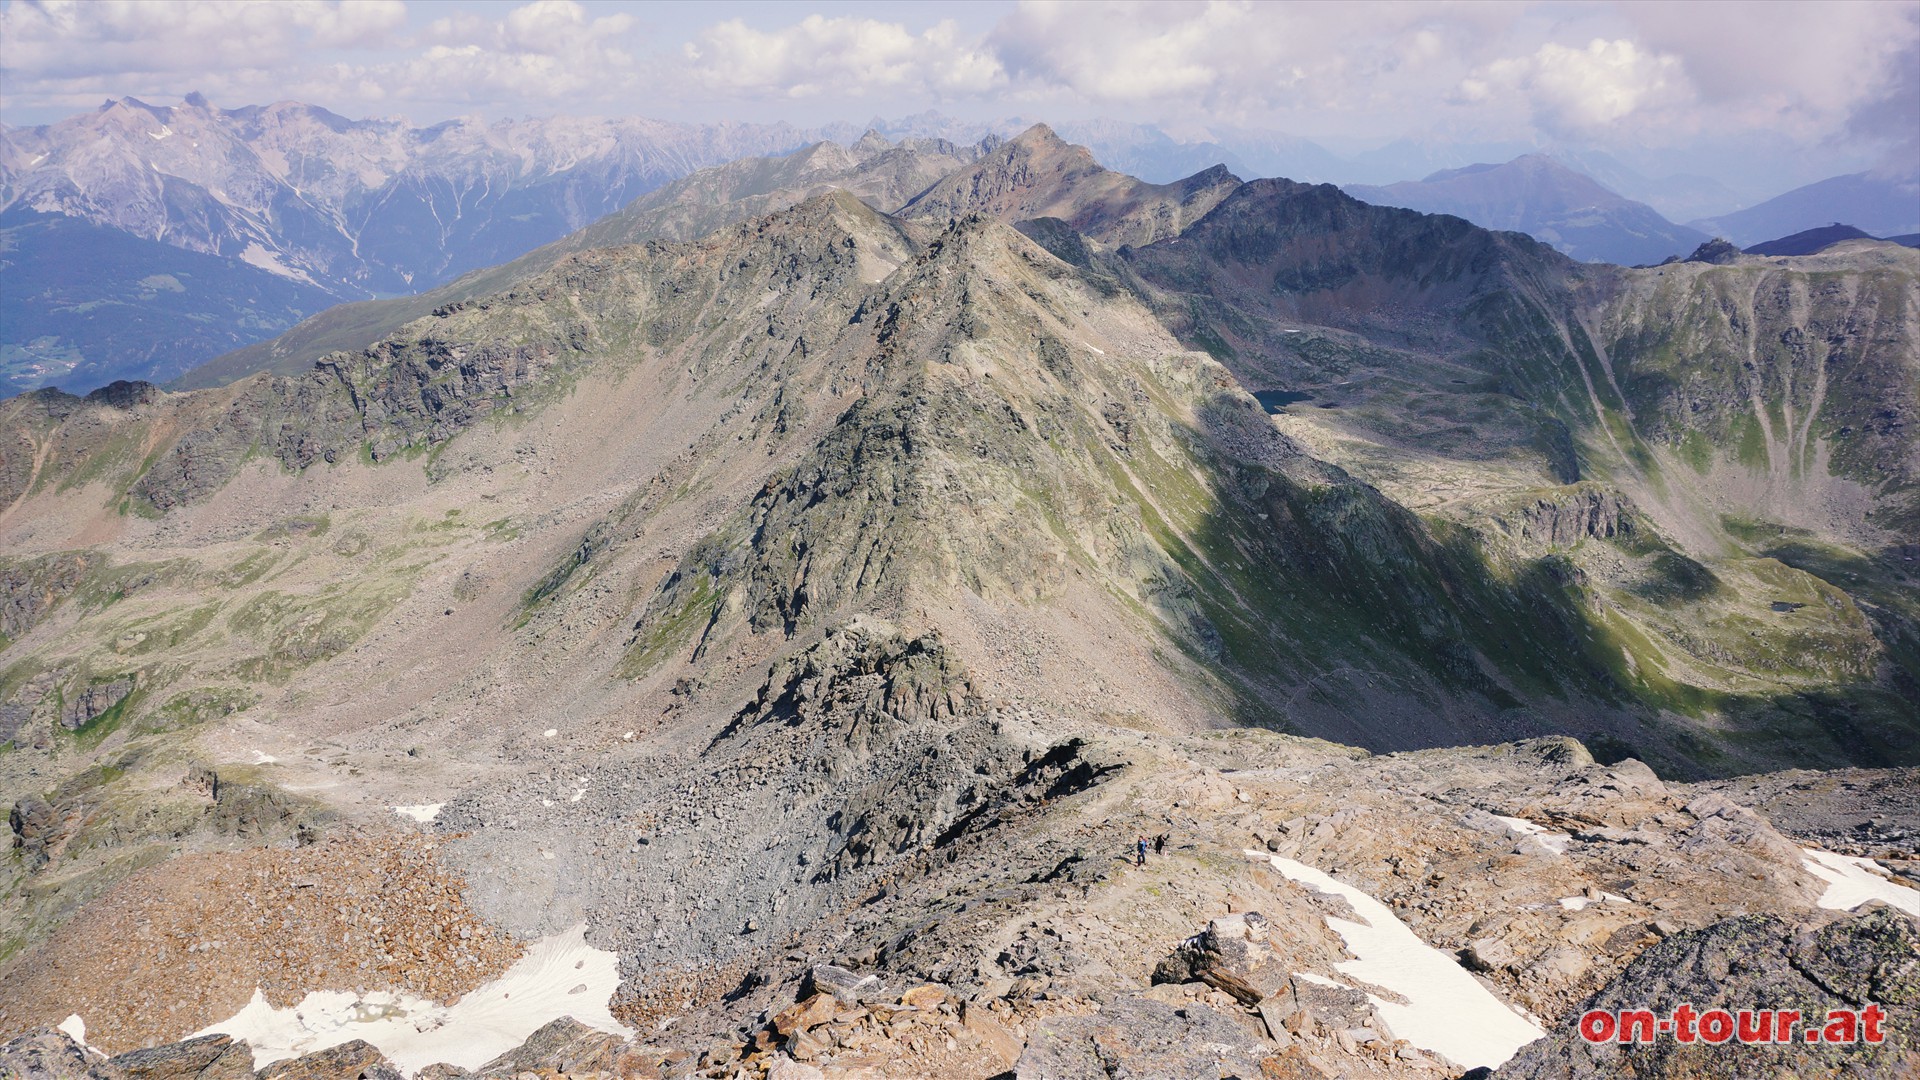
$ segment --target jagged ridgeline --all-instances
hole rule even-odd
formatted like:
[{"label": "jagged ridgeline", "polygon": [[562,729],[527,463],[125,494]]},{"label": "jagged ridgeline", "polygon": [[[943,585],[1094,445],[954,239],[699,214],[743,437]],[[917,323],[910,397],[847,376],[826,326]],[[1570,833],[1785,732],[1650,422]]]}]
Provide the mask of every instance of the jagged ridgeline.
[{"label": "jagged ridgeline", "polygon": [[[268,680],[280,711],[349,689],[367,714],[407,712],[485,666],[496,680],[549,671],[561,698],[648,701],[692,680],[746,684],[747,673],[863,612],[948,639],[988,693],[1146,725],[1258,724],[1389,749],[1567,731],[1680,772],[1727,772],[1770,763],[1908,761],[1917,709],[1912,554],[1898,539],[1914,522],[1915,255],[1885,250],[1640,271],[1580,266],[1521,236],[1353,201],[1333,189],[1209,174],[1158,188],[1105,172],[1043,130],[998,147],[889,217],[840,192],[689,242],[583,250],[492,295],[445,306],[363,351],[329,355],[308,372],[174,395],[120,384],[84,399],[43,391],[5,403],[0,495],[10,545],[4,686],[16,744],[106,701],[141,732],[183,701]],[[423,641],[376,631],[431,614],[478,651],[417,692],[363,680]]]}]

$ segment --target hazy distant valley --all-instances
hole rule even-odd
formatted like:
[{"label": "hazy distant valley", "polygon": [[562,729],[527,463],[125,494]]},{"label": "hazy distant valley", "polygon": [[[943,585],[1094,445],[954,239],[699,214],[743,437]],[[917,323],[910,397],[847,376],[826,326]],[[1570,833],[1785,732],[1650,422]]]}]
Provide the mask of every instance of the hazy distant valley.
[{"label": "hazy distant valley", "polygon": [[[97,174],[16,167],[49,134],[6,131],[9,259],[84,227],[104,244],[227,260],[136,278],[154,304],[248,267],[336,298],[435,287],[296,315],[308,294],[254,293],[263,335],[213,362],[79,394],[34,389],[0,405],[0,797],[14,810],[0,931],[0,1039],[83,1015],[91,1043],[114,1055],[182,1039],[254,1007],[251,1051],[209,1040],[192,1076],[316,1050],[258,1018],[316,991],[409,993],[394,1013],[459,1029],[462,996],[564,955],[522,1033],[438,1076],[531,1071],[681,1076],[1438,1076],[1688,1075],[1758,1066],[1893,1076],[1920,1061],[1920,888],[1920,249],[1868,237],[1808,240],[1809,255],[1743,255],[1542,158],[1393,186],[1401,197],[1458,199],[1460,217],[1376,204],[1330,185],[1245,177],[1207,161],[1147,183],[1044,126],[971,140],[932,130],[811,142],[785,129],[529,135],[448,127],[469,178],[447,196],[394,146],[423,133],[284,111],[143,113],[122,102],[87,120],[128,124],[126,146],[274,120],[288,148],[243,200],[233,176],[157,180],[117,149]],[[1875,1047],[1594,1049],[1569,1033],[1584,1006],[1628,1000],[1657,975],[1698,1003],[1894,1004],[1894,1038]],[[369,1046],[412,1074],[441,1050],[397,1028]],[[140,176],[152,199],[97,198],[79,176]],[[374,148],[352,176],[335,137]],[[1480,226],[1466,208],[1540,211]],[[1144,867],[1126,864],[1136,837],[1161,839]],[[372,1067],[337,1050],[329,1076]]]}]

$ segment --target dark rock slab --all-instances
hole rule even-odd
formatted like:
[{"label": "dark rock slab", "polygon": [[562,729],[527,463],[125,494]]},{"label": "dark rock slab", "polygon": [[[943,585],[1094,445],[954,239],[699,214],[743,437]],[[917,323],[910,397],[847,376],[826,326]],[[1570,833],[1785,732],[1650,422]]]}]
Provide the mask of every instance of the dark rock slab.
[{"label": "dark rock slab", "polygon": [[402,1075],[373,1045],[362,1040],[354,1040],[312,1054],[271,1064],[256,1073],[258,1080],[403,1080]]},{"label": "dark rock slab", "polygon": [[224,1034],[214,1034],[165,1045],[132,1051],[113,1058],[108,1063],[131,1080],[244,1080],[253,1076],[251,1048],[244,1040],[237,1041]]}]

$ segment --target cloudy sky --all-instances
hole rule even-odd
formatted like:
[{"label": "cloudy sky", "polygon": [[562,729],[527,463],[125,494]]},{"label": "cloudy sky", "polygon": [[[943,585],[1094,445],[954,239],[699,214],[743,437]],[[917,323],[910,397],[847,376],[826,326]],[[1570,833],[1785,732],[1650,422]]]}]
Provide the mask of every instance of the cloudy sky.
[{"label": "cloudy sky", "polygon": [[1821,155],[1820,175],[1877,164],[1920,169],[1920,0],[1868,2],[1284,3],[743,3],[669,4],[541,0],[526,4],[444,0],[0,0],[0,122],[42,124],[124,94],[165,105],[196,89],[224,107],[294,98],[350,116],[402,116],[421,124],[457,115],[638,114],[673,120],[854,121],[933,109],[961,118],[1113,119],[1160,124],[1178,135],[1229,128],[1289,131],[1346,151],[1397,138],[1699,153],[1706,146],[1789,159]]}]

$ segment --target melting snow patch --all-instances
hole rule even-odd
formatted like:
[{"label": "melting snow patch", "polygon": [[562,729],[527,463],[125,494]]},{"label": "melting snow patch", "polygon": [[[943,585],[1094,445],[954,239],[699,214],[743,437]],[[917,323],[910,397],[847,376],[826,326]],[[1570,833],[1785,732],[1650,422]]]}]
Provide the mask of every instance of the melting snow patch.
[{"label": "melting snow patch", "polygon": [[1506,824],[1519,835],[1536,839],[1542,846],[1557,854],[1563,854],[1571,838],[1567,834],[1554,832],[1525,819],[1496,815],[1492,815]]},{"label": "melting snow patch", "polygon": [[255,761],[252,763],[257,765],[264,764],[277,763],[277,759],[273,756],[256,749],[252,751]]},{"label": "melting snow patch", "polygon": [[1344,984],[1332,979],[1314,973],[1304,972],[1293,972],[1293,977],[1310,983],[1335,988],[1346,988]]},{"label": "melting snow patch", "polygon": [[392,807],[395,813],[422,823],[433,821],[437,816],[443,807],[444,803],[405,805],[397,805]]},{"label": "melting snow patch", "polygon": [[1577,911],[1582,910],[1592,904],[1605,902],[1632,903],[1627,897],[1608,892],[1602,892],[1597,900],[1583,895],[1563,898],[1558,899],[1560,906],[1566,909]]},{"label": "melting snow patch", "polygon": [[85,1022],[78,1013],[70,1015],[55,1028],[70,1036],[73,1040],[89,1050],[99,1053],[105,1053],[87,1043]]},{"label": "melting snow patch", "polygon": [[552,738],[558,735],[557,729],[549,728],[542,733],[544,738]]},{"label": "melting snow patch", "polygon": [[1850,910],[1872,900],[1877,899],[1920,918],[1920,891],[1897,884],[1873,872],[1879,866],[1872,860],[1852,857],[1815,849],[1804,849],[1805,867],[1810,873],[1830,883],[1817,902],[1822,909]]},{"label": "melting snow patch", "polygon": [[619,981],[616,955],[586,945],[584,925],[535,943],[520,961],[497,979],[473,991],[449,1007],[408,994],[314,991],[292,1008],[274,1009],[259,991],[236,1016],[196,1032],[195,1036],[223,1033],[252,1044],[255,1068],[357,1039],[371,1043],[408,1075],[438,1061],[472,1069],[521,1044],[536,1029],[558,1017],[569,1016],[589,1027],[627,1037],[634,1033],[613,1018],[607,1004]]},{"label": "melting snow patch", "polygon": [[1337,963],[1335,968],[1359,982],[1370,983],[1403,996],[1410,1003],[1403,1005],[1368,995],[1392,1031],[1418,1047],[1441,1054],[1464,1068],[1499,1067],[1524,1045],[1546,1035],[1543,1029],[1506,1005],[1449,956],[1426,944],[1377,900],[1315,868],[1280,856],[1248,851],[1250,858],[1264,858],[1288,878],[1345,899],[1362,922],[1327,916],[1326,921],[1358,959]]}]

